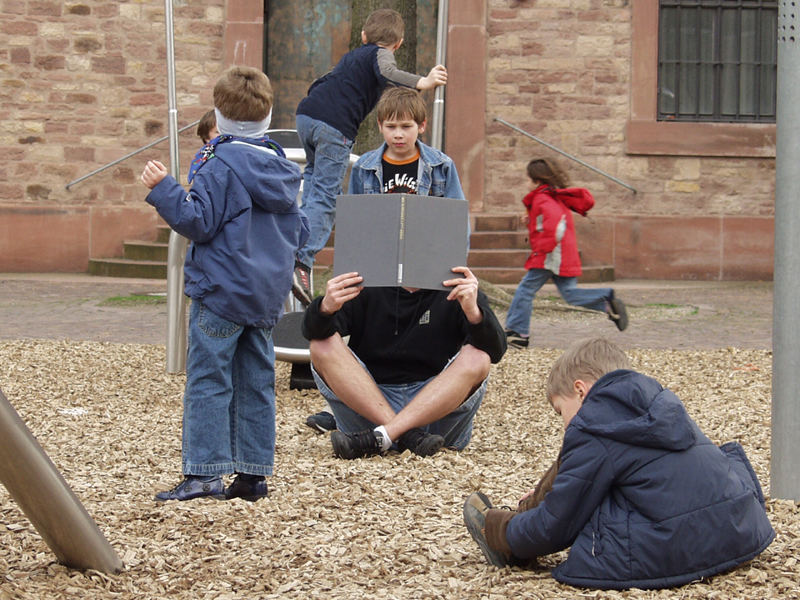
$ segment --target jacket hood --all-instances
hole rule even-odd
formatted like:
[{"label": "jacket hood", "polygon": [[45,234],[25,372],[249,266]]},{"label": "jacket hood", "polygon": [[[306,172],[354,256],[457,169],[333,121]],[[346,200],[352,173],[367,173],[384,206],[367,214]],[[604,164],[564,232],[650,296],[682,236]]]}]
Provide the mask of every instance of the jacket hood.
[{"label": "jacket hood", "polygon": [[679,398],[672,392],[664,388],[654,379],[629,370],[617,370],[602,376],[592,387],[586,397],[581,408],[569,424],[597,436],[629,444],[673,451],[685,450],[695,443],[696,428]]},{"label": "jacket hood", "polygon": [[545,194],[561,202],[569,209],[585,217],[588,212],[594,205],[594,198],[587,188],[567,188],[559,189],[544,185],[540,185],[524,197],[523,203],[526,207],[530,208],[536,195],[541,194]]},{"label": "jacket hood", "polygon": [[260,140],[238,140],[218,145],[215,150],[216,157],[229,165],[236,165],[235,174],[249,194],[254,204],[269,212],[281,214],[295,212],[296,196],[300,184],[301,174],[300,168],[293,162],[280,156]]}]

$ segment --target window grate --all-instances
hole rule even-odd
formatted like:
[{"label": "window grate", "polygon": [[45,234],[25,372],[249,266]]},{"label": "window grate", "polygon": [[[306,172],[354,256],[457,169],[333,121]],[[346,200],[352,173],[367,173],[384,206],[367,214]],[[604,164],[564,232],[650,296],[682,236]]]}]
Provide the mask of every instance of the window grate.
[{"label": "window grate", "polygon": [[658,120],[729,122],[774,122],[776,113],[778,1],[730,0],[659,0]]}]

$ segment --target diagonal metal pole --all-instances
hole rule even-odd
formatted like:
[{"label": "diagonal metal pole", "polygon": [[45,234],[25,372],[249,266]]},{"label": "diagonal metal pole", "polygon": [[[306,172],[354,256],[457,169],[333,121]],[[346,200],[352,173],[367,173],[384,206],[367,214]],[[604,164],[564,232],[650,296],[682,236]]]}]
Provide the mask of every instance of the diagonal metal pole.
[{"label": "diagonal metal pole", "polygon": [[774,265],[772,422],[770,477],[770,497],[800,501],[800,401],[797,392],[800,381],[800,315],[797,310],[797,300],[800,295],[800,178],[800,82],[797,75],[800,64],[800,49],[797,36],[800,25],[795,12],[782,7],[779,11],[778,32],[778,70],[776,124],[776,179]]},{"label": "diagonal metal pole", "polygon": [[635,194],[638,193],[636,189],[630,185],[607,173],[566,152],[526,131],[496,116],[494,120],[530,138],[552,150],[570,159],[599,174],[630,190]]},{"label": "diagonal metal pole", "polygon": [[[187,337],[185,314],[186,310],[186,300],[184,294],[183,263],[185,258],[188,240],[171,230],[168,246],[167,271],[167,321],[166,370],[169,374],[185,370]],[[168,132],[170,140],[170,172],[175,179],[179,181],[179,155],[175,79],[174,34],[173,13],[171,0],[165,0],[166,57],[167,63],[168,89]]]},{"label": "diagonal metal pole", "polygon": [[117,573],[123,569],[123,564],[96,524],[0,389],[0,437],[3,441],[0,445],[0,481],[62,564],[74,569],[93,569],[107,573]]},{"label": "diagonal metal pole", "polygon": [[[169,135],[159,138],[115,160],[108,163],[97,169],[66,184],[65,188],[68,190],[73,186],[118,164],[132,157],[169,139]],[[179,134],[197,125],[200,121],[199,119],[178,129]]]}]

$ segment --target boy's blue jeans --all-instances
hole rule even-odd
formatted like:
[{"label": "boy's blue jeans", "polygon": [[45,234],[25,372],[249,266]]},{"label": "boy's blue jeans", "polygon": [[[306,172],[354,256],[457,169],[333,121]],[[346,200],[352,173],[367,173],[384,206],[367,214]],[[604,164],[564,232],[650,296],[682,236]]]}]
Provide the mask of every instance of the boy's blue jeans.
[{"label": "boy's blue jeans", "polygon": [[349,157],[354,141],[347,138],[339,131],[323,122],[301,114],[296,116],[296,129],[306,154],[306,163],[303,173],[302,209],[308,218],[310,235],[304,247],[297,252],[297,259],[309,268],[313,266],[315,256],[326,244],[334,224],[335,214],[336,196],[342,192],[342,184],[349,162]]},{"label": "boy's blue jeans", "polygon": [[188,475],[222,475],[236,472],[257,475],[271,475],[274,461],[275,433],[274,352],[270,329],[243,326],[224,319],[209,310],[199,300],[192,300],[189,321],[189,346],[187,364],[187,379],[184,398],[182,460],[183,474]]},{"label": "boy's blue jeans", "polygon": [[613,297],[613,288],[577,288],[577,277],[562,277],[546,269],[529,269],[519,284],[512,299],[506,319],[506,330],[512,330],[521,335],[528,335],[530,330],[530,321],[533,308],[533,300],[536,293],[548,280],[552,278],[562,298],[570,305],[579,306],[605,313],[606,301]]},{"label": "boy's blue jeans", "polygon": [[[488,380],[487,377],[464,402],[449,414],[439,420],[420,428],[427,432],[440,435],[444,438],[446,447],[461,450],[467,446],[471,438],[473,419],[479,408],[486,391]],[[327,401],[335,417],[338,429],[346,434],[375,428],[377,424],[371,422],[350,408],[339,399],[312,366],[312,373],[319,391]],[[410,403],[419,392],[433,377],[423,381],[404,384],[376,384],[393,411],[397,413]],[[361,366],[367,370],[363,362],[353,353]]]}]

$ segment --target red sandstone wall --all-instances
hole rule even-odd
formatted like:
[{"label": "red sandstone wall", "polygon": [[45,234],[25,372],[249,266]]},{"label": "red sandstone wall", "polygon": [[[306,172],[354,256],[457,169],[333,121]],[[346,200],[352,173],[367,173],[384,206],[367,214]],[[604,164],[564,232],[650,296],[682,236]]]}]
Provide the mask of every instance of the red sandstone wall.
[{"label": "red sandstone wall", "polygon": [[[497,115],[636,187],[636,195],[590,171],[563,159],[575,183],[591,188],[598,201],[592,220],[579,222],[580,244],[586,264],[614,264],[618,278],[763,279],[771,278],[774,182],[774,127],[747,128],[747,135],[737,138],[737,128],[693,126],[669,130],[651,120],[653,55],[647,32],[657,8],[657,0],[451,0],[448,47],[449,84],[446,91],[446,150],[456,161],[473,212],[516,212],[525,187],[524,166],[535,155],[558,156],[493,121]],[[143,201],[146,191],[137,178],[145,159],[155,157],[169,162],[166,143],[66,191],[67,183],[167,133],[164,4],[159,0],[104,2],[98,1],[6,0],[0,4],[0,141],[5,153],[0,175],[0,271],[85,271],[88,258],[118,253],[124,238],[152,236],[156,215]],[[180,126],[194,120],[211,106],[211,89],[219,73],[228,64],[262,65],[263,1],[256,0],[174,2],[177,90]],[[181,177],[199,143],[192,131],[181,137]]]},{"label": "red sandstone wall", "polygon": [[[774,201],[774,125],[731,128],[696,125],[663,135],[666,124],[644,123],[655,110],[651,91],[654,53],[645,28],[657,13],[656,0],[574,0],[567,2],[489,0],[486,10],[485,162],[482,211],[517,211],[525,190],[525,166],[529,159],[539,156],[555,157],[568,168],[574,183],[591,188],[598,202],[592,213],[594,223],[581,223],[581,246],[586,264],[615,264],[617,277],[653,277],[699,279],[771,279]],[[493,121],[498,116],[635,187],[637,195]]]},{"label": "red sandstone wall", "polygon": [[[3,167],[0,171],[0,271],[85,271],[89,256],[109,256],[121,250],[122,239],[154,237],[157,217],[144,200],[146,189],[137,180],[146,159],[156,157],[169,164],[167,142],[67,190],[65,184],[162,136],[167,134],[167,84],[166,80],[164,2],[107,2],[84,0],[70,2],[9,0],[0,4],[0,72],[0,141],[4,149]],[[200,3],[176,2],[174,6],[177,96],[180,126],[193,121],[212,105],[211,89],[223,65],[226,1],[211,0]],[[181,172],[183,177],[199,142],[193,130],[181,135]],[[228,2],[233,8],[247,2]],[[255,49],[260,65],[261,47]]]}]

